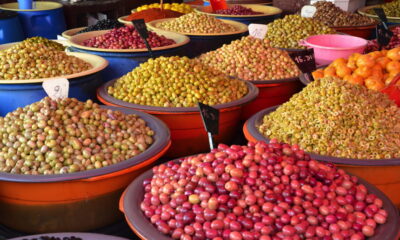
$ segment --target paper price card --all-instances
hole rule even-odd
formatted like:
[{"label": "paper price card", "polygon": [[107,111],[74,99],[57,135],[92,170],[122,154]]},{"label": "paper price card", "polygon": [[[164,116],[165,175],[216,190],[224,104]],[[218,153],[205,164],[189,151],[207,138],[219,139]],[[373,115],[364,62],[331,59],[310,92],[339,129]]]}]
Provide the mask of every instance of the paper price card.
[{"label": "paper price card", "polygon": [[69,87],[69,81],[65,78],[55,78],[53,79],[45,80],[42,84],[42,86],[49,97],[53,99],[54,100],[61,98],[66,98],[68,97]]},{"label": "paper price card", "polygon": [[309,5],[304,6],[301,10],[301,16],[307,18],[312,18],[315,14],[317,10],[317,8],[313,6]]},{"label": "paper price card", "polygon": [[268,28],[268,26],[263,24],[250,24],[248,27],[250,36],[255,37],[253,38],[263,39],[265,38]]}]

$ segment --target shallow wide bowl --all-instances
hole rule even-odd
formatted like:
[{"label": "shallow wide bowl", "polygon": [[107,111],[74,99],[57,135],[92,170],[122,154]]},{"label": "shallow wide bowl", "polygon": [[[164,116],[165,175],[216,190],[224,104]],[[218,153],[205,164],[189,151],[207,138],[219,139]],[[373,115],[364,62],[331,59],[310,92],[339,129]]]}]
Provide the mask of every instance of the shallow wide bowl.
[{"label": "shallow wide bowl", "polygon": [[[51,78],[43,79],[15,80],[0,80],[0,116],[4,116],[8,113],[16,109],[40,100],[47,95],[42,86],[44,80],[54,79],[55,77]],[[76,98],[81,101],[89,99],[96,100],[95,89],[103,83],[102,76],[102,72],[108,65],[108,61],[101,57],[95,55],[84,53],[67,53],[67,55],[71,55],[79,58],[91,64],[93,68],[82,72],[58,77],[69,79],[69,97]],[[5,44],[0,46],[0,50],[5,49],[16,43],[11,44]]]},{"label": "shallow wide bowl", "polygon": [[[107,91],[108,87],[113,85],[116,80],[113,80],[100,87],[97,94],[99,100],[106,105],[116,106],[139,110],[156,116],[165,122],[171,131],[172,146],[166,155],[169,157],[179,157],[207,151],[209,150],[209,146],[207,134],[204,128],[200,113],[198,107],[179,107],[169,108],[139,105],[126,102],[117,99],[109,95]],[[243,106],[247,104],[256,98],[258,94],[258,89],[252,84],[247,81],[248,91],[247,95],[240,99],[229,103],[216,105],[212,107],[219,109],[220,113],[219,126],[219,134],[215,136],[216,142],[222,142],[227,143],[231,141],[237,132],[239,125]]]},{"label": "shallow wide bowl", "polygon": [[106,226],[116,221],[121,217],[118,211],[118,200],[123,190],[136,176],[149,168],[151,164],[163,155],[170,146],[170,132],[163,122],[148,114],[130,109],[103,106],[109,109],[118,110],[127,114],[136,114],[146,121],[147,125],[155,132],[154,143],[143,153],[119,163],[98,169],[66,174],[40,175],[25,175],[0,172],[0,223],[15,230],[31,233],[86,231]]},{"label": "shallow wide bowl", "polygon": [[[105,34],[111,30],[101,30],[99,31],[94,31],[82,33],[73,36],[68,40],[71,42],[71,46],[82,49],[87,50],[103,52],[120,53],[131,53],[144,52],[148,52],[147,48],[139,49],[109,49],[90,47],[83,45],[83,42],[94,37],[100,36]],[[163,35],[168,38],[173,39],[176,43],[171,45],[160,47],[152,48],[152,51],[157,51],[175,48],[185,45],[189,42],[189,38],[181,34],[177,34],[172,32],[165,31],[153,31],[160,35]]]},{"label": "shallow wide bowl", "polygon": [[257,4],[228,4],[228,7],[231,7],[235,5],[240,5],[244,7],[249,8],[256,12],[260,12],[262,14],[252,15],[234,15],[218,14],[214,13],[211,6],[205,6],[193,11],[213,16],[220,19],[224,19],[237,21],[248,25],[251,23],[255,23],[266,24],[280,17],[280,15],[282,12],[279,8]]},{"label": "shallow wide bowl", "polygon": [[168,38],[175,40],[176,44],[152,49],[153,55],[146,49],[105,49],[86,47],[82,45],[83,41],[91,37],[103,34],[110,30],[103,30],[105,31],[100,31],[84,33],[73,36],[70,40],[72,46],[68,49],[73,52],[79,52],[88,53],[100,56],[108,60],[109,66],[104,71],[103,75],[105,82],[122,76],[131,71],[141,63],[145,62],[149,59],[161,56],[174,56],[176,55],[183,56],[187,49],[188,44],[190,40],[187,36],[177,33],[160,30],[153,30],[158,34],[166,36]]},{"label": "shallow wide bowl", "polygon": [[[120,200],[120,210],[125,214],[125,218],[132,230],[143,240],[151,239],[164,240],[171,240],[173,239],[158,231],[146,217],[140,209],[140,204],[143,199],[144,194],[143,181],[152,177],[153,175],[152,168],[141,175],[132,182],[124,192]],[[378,197],[383,200],[383,207],[388,213],[388,218],[386,223],[377,227],[374,237],[368,238],[368,240],[395,240],[400,228],[398,211],[391,201],[380,191],[375,187],[362,179],[358,181],[367,187],[368,191],[374,194]]]},{"label": "shallow wide bowl", "polygon": [[[313,159],[321,161],[333,163],[348,172],[364,179],[378,188],[387,195],[396,206],[400,208],[400,194],[398,190],[400,189],[400,159],[382,159],[376,160],[360,159],[340,158],[328,156],[324,156],[312,153],[308,153]],[[252,116],[244,125],[243,129],[245,136],[248,141],[262,141],[269,142],[269,139],[267,138],[259,132],[257,127],[261,125],[264,116],[276,110],[278,106],[274,106],[263,110]]]},{"label": "shallow wide bowl", "polygon": [[[239,39],[244,36],[248,34],[248,30],[247,25],[236,21],[226,20],[222,19],[224,22],[235,26],[237,30],[233,32],[227,33],[207,34],[201,33],[180,33],[187,35],[190,39],[190,43],[186,46],[185,51],[185,56],[192,58],[196,57],[206,52],[212,51],[219,48],[224,44],[229,44],[231,41]],[[168,19],[163,19],[157,20],[147,23],[147,26],[151,29],[158,30],[158,24],[161,22],[174,20],[170,18],[166,18]]]},{"label": "shallow wide bowl", "polygon": [[[368,10],[375,8],[379,8],[381,6],[377,5],[372,5],[374,6],[370,6],[364,7],[358,10],[358,12],[359,14],[367,16],[375,19],[379,21],[380,21],[380,19],[376,14],[372,14],[368,13]],[[400,17],[387,17],[389,25],[390,24],[400,23]]]}]

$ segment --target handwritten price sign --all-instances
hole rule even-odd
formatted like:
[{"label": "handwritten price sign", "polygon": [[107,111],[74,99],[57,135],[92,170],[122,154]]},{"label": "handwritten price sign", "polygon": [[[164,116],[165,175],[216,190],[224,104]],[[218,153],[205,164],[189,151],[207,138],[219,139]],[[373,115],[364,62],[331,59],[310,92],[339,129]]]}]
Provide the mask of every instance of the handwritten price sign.
[{"label": "handwritten price sign", "polygon": [[55,100],[61,98],[66,98],[68,97],[69,89],[69,81],[65,78],[57,78],[53,79],[45,80],[42,84],[42,86],[49,97]]},{"label": "handwritten price sign", "polygon": [[313,72],[316,68],[315,58],[314,54],[314,50],[312,48],[310,49],[306,49],[301,51],[289,53],[292,59],[303,73],[308,73]]},{"label": "handwritten price sign", "polygon": [[265,38],[268,28],[268,26],[263,24],[250,24],[248,27],[250,36],[255,37],[253,38],[263,39]]}]

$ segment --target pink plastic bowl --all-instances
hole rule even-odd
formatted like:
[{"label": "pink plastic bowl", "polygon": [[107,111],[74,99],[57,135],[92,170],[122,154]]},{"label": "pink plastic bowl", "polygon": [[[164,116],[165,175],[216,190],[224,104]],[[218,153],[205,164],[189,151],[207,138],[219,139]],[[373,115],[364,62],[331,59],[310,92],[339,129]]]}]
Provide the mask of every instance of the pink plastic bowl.
[{"label": "pink plastic bowl", "polygon": [[336,59],[341,58],[348,58],[351,54],[356,53],[363,53],[364,50],[367,44],[367,40],[357,37],[346,35],[327,34],[325,35],[319,35],[311,36],[301,41],[299,44],[314,49],[316,64],[319,65],[325,65],[329,64]]}]

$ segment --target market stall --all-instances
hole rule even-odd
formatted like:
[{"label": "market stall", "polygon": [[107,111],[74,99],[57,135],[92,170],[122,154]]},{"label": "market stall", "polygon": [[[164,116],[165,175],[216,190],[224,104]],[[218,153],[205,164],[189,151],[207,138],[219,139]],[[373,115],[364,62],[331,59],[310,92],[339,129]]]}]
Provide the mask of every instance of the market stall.
[{"label": "market stall", "polygon": [[[262,1],[201,1],[174,3],[158,2],[139,5],[134,9],[124,9],[124,1],[41,2],[22,7],[21,1],[0,5],[0,26],[10,23],[16,27],[5,27],[0,38],[0,130],[0,239],[80,239],[113,240],[132,239],[155,240],[290,240],[310,239],[333,240],[397,240],[400,236],[400,172],[400,27],[396,25],[400,0],[368,6],[362,1],[317,1],[273,1],[273,7]],[[103,13],[102,18],[83,23],[81,17],[97,12]]]}]

